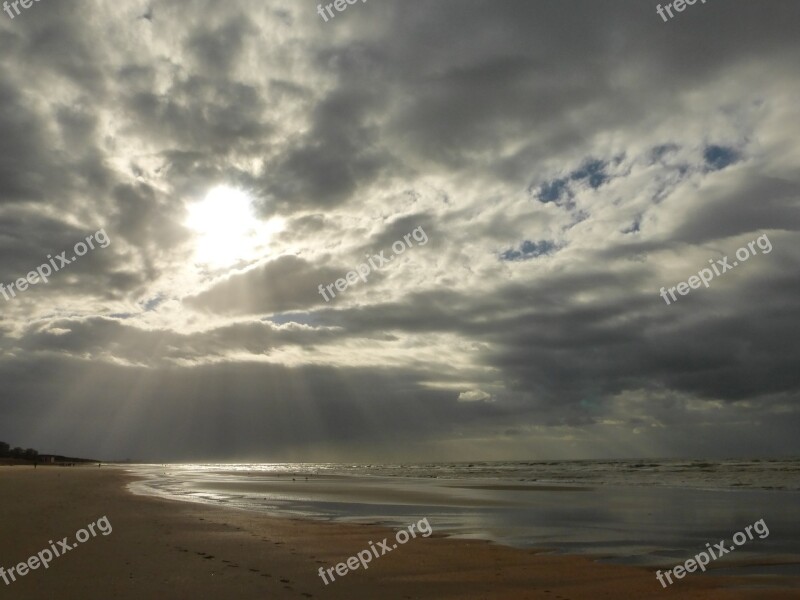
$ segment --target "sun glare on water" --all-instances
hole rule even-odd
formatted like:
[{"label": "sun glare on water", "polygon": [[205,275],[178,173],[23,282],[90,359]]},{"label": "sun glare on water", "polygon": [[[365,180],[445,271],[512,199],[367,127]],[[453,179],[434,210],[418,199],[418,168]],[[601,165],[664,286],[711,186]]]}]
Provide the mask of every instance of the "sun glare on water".
[{"label": "sun glare on water", "polygon": [[199,263],[214,267],[225,267],[242,260],[253,260],[264,254],[268,249],[268,244],[273,233],[282,229],[283,221],[277,217],[265,222],[257,218],[253,211],[251,199],[242,191],[226,186],[220,186],[212,189],[202,201],[193,204],[188,207],[188,218],[184,224],[196,233],[195,260]]}]

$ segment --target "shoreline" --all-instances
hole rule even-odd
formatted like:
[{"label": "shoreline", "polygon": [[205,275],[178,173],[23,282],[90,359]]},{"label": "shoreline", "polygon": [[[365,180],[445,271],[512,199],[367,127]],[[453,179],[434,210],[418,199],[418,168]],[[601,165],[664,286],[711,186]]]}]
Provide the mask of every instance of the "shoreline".
[{"label": "shoreline", "polygon": [[[800,545],[795,541],[800,531],[790,509],[800,498],[800,492],[755,489],[739,490],[734,494],[716,490],[620,484],[590,486],[571,484],[534,483],[502,478],[395,477],[357,473],[349,475],[273,469],[270,465],[239,466],[229,469],[199,465],[174,465],[155,468],[140,466],[129,469],[141,478],[128,489],[147,495],[244,509],[269,516],[306,518],[345,523],[375,523],[396,528],[423,514],[439,522],[439,530],[454,538],[484,540],[524,550],[544,548],[563,554],[588,556],[656,570],[703,550],[706,543],[726,539],[747,524],[741,517],[750,515],[749,522],[765,520],[778,535],[750,540],[734,555],[711,563],[708,569],[736,569],[735,563],[768,561],[785,566],[772,568],[772,573],[800,577]],[[755,569],[746,569],[742,576],[759,572]]]},{"label": "shoreline", "polygon": [[44,468],[0,467],[0,497],[7,508],[0,517],[0,565],[8,569],[47,547],[48,541],[68,536],[105,515],[113,528],[111,534],[92,538],[51,563],[48,569],[31,571],[11,585],[15,598],[119,598],[123,600],[166,596],[173,598],[226,597],[234,590],[237,598],[348,598],[496,598],[568,600],[629,597],[646,598],[676,597],[701,600],[782,600],[797,597],[797,588],[773,588],[774,583],[797,584],[793,578],[698,575],[663,589],[651,569],[598,562],[597,557],[551,554],[544,550],[521,550],[480,540],[453,539],[437,533],[434,519],[430,537],[417,537],[390,554],[373,560],[368,569],[353,571],[326,586],[318,574],[319,567],[331,568],[368,547],[369,543],[394,536],[395,530],[386,527],[264,515],[239,509],[135,495],[126,488],[137,476],[123,472],[124,467]]}]

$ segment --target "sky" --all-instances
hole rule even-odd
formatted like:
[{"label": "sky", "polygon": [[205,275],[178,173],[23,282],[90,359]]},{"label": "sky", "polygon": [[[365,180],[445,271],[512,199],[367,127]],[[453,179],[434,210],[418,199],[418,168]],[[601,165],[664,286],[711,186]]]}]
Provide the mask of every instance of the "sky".
[{"label": "sky", "polygon": [[[665,23],[650,0],[367,0],[322,18],[314,1],[45,1],[11,16],[0,11],[0,281],[5,285],[0,304],[0,440],[46,452],[101,458],[164,461],[417,461],[783,456],[800,454],[799,292],[800,108],[800,5],[794,0],[714,0],[693,4]],[[729,257],[707,286],[689,278]],[[364,264],[370,274],[345,278]]]}]

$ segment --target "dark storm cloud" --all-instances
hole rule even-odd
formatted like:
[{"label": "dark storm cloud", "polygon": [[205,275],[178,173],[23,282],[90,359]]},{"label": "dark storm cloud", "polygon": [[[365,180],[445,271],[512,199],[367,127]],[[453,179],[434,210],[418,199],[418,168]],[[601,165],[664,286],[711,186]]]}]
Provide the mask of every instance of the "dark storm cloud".
[{"label": "dark storm cloud", "polygon": [[[129,456],[149,460],[168,455],[177,459],[232,458],[254,456],[296,457],[299,447],[324,448],[333,440],[349,440],[349,444],[377,447],[386,442],[409,442],[405,432],[414,431],[417,439],[432,434],[446,415],[447,402],[442,402],[443,393],[426,390],[381,370],[337,369],[308,366],[300,369],[253,363],[211,365],[201,371],[183,368],[151,370],[113,366],[94,371],[89,363],[59,357],[41,359],[28,366],[9,359],[0,369],[3,377],[13,376],[14,382],[7,390],[20,402],[15,409],[16,436],[48,438],[47,446],[70,447],[83,454]],[[87,421],[104,423],[89,439],[75,440],[68,433]],[[38,369],[46,369],[54,378],[43,381],[37,377]],[[9,410],[8,396],[0,402],[0,413],[5,417]],[[300,385],[307,393],[301,397],[293,390]],[[236,386],[235,403],[230,397],[231,386]],[[113,391],[113,400],[99,390]],[[335,457],[336,449],[329,449],[328,458]],[[186,378],[193,380],[187,389]],[[120,413],[119,406],[129,407]]]},{"label": "dark storm cloud", "polygon": [[[676,110],[675,95],[740,60],[779,58],[782,62],[798,56],[792,24],[800,17],[800,9],[784,2],[767,11],[742,0],[708,6],[677,23],[663,24],[649,4],[634,1],[610,2],[535,3],[518,1],[496,3],[418,1],[413,12],[393,4],[392,33],[359,49],[381,66],[349,66],[342,80],[375,89],[376,82],[393,109],[389,126],[395,140],[417,155],[451,166],[484,166],[497,172],[516,162],[515,176],[520,176],[527,156],[531,161],[572,148],[575,143],[602,129],[636,127],[652,110]],[[511,140],[519,141],[523,148],[517,153],[489,163],[481,157]],[[578,110],[591,111],[596,117],[576,131],[568,123]],[[624,86],[610,85],[621,70],[634,68],[638,77]],[[606,104],[615,110],[594,110]]]},{"label": "dark storm cloud", "polygon": [[0,130],[4,133],[0,137],[0,192],[4,203],[42,200],[42,191],[36,184],[35,175],[41,168],[40,161],[46,158],[47,141],[43,123],[37,121],[36,116],[26,106],[23,98],[19,91],[3,77],[0,77],[0,104],[3,108],[0,112]]},{"label": "dark storm cloud", "polygon": [[267,169],[269,176],[266,183],[271,194],[277,198],[282,207],[331,207],[349,200],[357,191],[359,184],[366,184],[378,177],[392,162],[390,153],[378,149],[378,130],[366,123],[376,103],[368,90],[355,87],[328,95],[314,108],[310,130],[290,147],[285,155]]},{"label": "dark storm cloud", "polygon": [[250,140],[261,139],[270,128],[260,120],[264,105],[259,91],[252,87],[232,82],[220,88],[218,81],[201,76],[175,82],[167,94],[158,95],[147,92],[136,93],[127,99],[128,115],[131,119],[132,128],[137,134],[147,136],[150,140],[162,138],[165,143],[186,148],[205,148],[223,154]]},{"label": "dark storm cloud", "polygon": [[[4,257],[0,271],[0,282],[8,284],[22,278],[42,265],[48,265],[52,273],[46,285],[39,284],[26,290],[19,298],[35,302],[39,298],[52,299],[59,296],[68,295],[78,298],[90,296],[111,296],[133,286],[139,275],[132,271],[112,271],[115,261],[112,239],[109,243],[110,236],[104,237],[101,232],[93,250],[88,250],[84,257],[75,257],[74,246],[96,233],[97,229],[78,227],[31,211],[15,210],[5,210],[0,218],[0,252]],[[63,266],[55,257],[63,253],[70,264]],[[5,301],[6,308],[15,306]],[[105,241],[106,247],[102,247],[100,241]]]},{"label": "dark storm cloud", "polygon": [[704,196],[704,201],[687,210],[685,221],[675,233],[673,239],[677,242],[701,244],[759,230],[777,230],[796,231],[800,230],[800,207],[797,202],[800,189],[798,183],[765,176],[751,172],[738,185],[736,189],[709,190]]},{"label": "dark storm cloud", "polygon": [[503,329],[516,331],[514,335],[504,335],[502,341],[505,351],[495,359],[521,390],[535,391],[538,396],[564,405],[580,401],[591,395],[610,396],[628,389],[674,389],[697,397],[732,401],[797,391],[800,379],[789,366],[798,359],[797,346],[792,341],[798,335],[798,326],[790,311],[785,320],[763,321],[763,312],[754,312],[748,317],[711,317],[709,308],[724,301],[722,293],[710,292],[705,298],[689,299],[691,309],[707,316],[700,321],[676,314],[665,323],[651,318],[641,301],[639,309],[630,301],[623,305],[594,306],[590,309],[567,308],[570,300],[564,298],[565,309],[528,315],[513,320]]},{"label": "dark storm cloud", "polygon": [[186,298],[185,302],[190,306],[217,312],[239,314],[258,314],[295,310],[325,303],[318,291],[318,286],[328,284],[344,276],[353,267],[336,269],[330,266],[318,267],[300,258],[293,256],[283,256],[244,273],[235,274],[216,284],[211,288],[193,297]]},{"label": "dark storm cloud", "polygon": [[230,71],[241,54],[247,42],[247,36],[258,34],[258,30],[242,15],[238,15],[217,28],[196,31],[189,39],[187,46],[194,56],[199,70],[207,69],[216,72],[224,73]]},{"label": "dark storm cloud", "polygon": [[111,350],[115,358],[143,366],[159,366],[164,360],[175,361],[190,361],[206,359],[210,357],[225,357],[233,352],[244,351],[254,355],[268,354],[276,348],[289,345],[308,346],[335,340],[339,337],[334,331],[289,325],[281,328],[262,322],[243,322],[189,334],[182,334],[167,329],[149,330],[139,328],[118,320],[106,318],[52,320],[45,325],[37,324],[30,327],[21,339],[13,344],[13,348],[36,353],[54,353],[64,355],[92,356],[102,361]]}]

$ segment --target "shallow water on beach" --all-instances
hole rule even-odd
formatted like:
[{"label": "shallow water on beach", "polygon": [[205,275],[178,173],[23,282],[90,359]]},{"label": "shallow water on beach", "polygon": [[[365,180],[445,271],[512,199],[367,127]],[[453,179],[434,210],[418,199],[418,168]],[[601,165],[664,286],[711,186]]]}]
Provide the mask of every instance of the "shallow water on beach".
[{"label": "shallow water on beach", "polygon": [[692,459],[648,460],[605,460],[445,463],[394,464],[385,465],[322,463],[220,464],[197,464],[169,465],[188,473],[193,470],[209,473],[265,474],[306,476],[313,475],[465,479],[493,479],[499,481],[523,481],[541,484],[571,484],[685,487],[721,490],[742,489],[775,489],[800,491],[800,459],[743,459],[716,461],[703,459]]},{"label": "shallow water on beach", "polygon": [[770,535],[753,538],[715,564],[737,573],[736,562],[789,561],[796,564],[772,568],[775,573],[797,574],[800,557],[800,522],[797,518],[799,461],[564,461],[533,463],[480,463],[382,466],[318,464],[198,465],[136,465],[129,468],[143,478],[130,486],[133,492],[225,506],[277,515],[401,526],[427,516],[435,531],[456,537],[485,539],[509,546],[545,548],[560,552],[597,555],[611,561],[646,565],[677,564],[703,550],[707,542],[730,541],[735,533],[763,518]]}]

